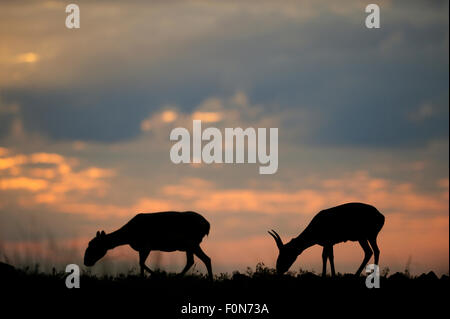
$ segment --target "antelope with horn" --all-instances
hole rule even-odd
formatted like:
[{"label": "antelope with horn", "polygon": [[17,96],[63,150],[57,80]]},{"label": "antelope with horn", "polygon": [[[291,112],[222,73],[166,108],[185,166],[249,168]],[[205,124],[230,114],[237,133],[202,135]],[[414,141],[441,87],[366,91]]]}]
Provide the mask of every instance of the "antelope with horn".
[{"label": "antelope with horn", "polygon": [[187,263],[180,275],[185,274],[194,263],[194,254],[205,264],[207,269],[209,278],[212,279],[211,259],[200,249],[200,244],[204,236],[209,234],[210,226],[209,222],[200,214],[193,212],[161,212],[157,213],[141,213],[132,218],[129,222],[119,229],[109,234],[103,232],[97,232],[96,236],[89,243],[84,256],[84,264],[87,266],[92,266],[107,253],[107,251],[121,245],[128,245],[139,253],[139,263],[142,277],[145,271],[153,273],[145,264],[146,259],[152,250],[165,251],[165,252],[182,251],[186,251]]},{"label": "antelope with horn", "polygon": [[374,206],[361,203],[348,203],[320,211],[311,221],[304,231],[297,237],[284,244],[279,234],[273,230],[268,232],[274,239],[279,250],[279,253],[276,264],[276,269],[279,274],[285,273],[304,250],[316,244],[323,247],[322,259],[323,261],[323,267],[322,276],[326,276],[326,269],[327,261],[329,258],[332,276],[335,276],[333,249],[334,245],[341,242],[352,241],[358,241],[363,249],[365,255],[362,263],[356,272],[355,276],[359,276],[373,254],[376,263],[378,266],[380,250],[377,245],[377,236],[384,224],[385,218]]}]

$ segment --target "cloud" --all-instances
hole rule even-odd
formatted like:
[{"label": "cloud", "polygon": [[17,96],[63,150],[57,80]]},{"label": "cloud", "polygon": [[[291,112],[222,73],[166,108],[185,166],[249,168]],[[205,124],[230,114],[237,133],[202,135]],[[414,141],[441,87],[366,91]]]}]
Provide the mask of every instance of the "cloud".
[{"label": "cloud", "polygon": [[316,181],[310,188],[271,190],[261,190],[253,188],[243,188],[219,189],[209,181],[198,179],[187,179],[178,185],[168,185],[162,188],[162,194],[168,198],[188,201],[194,208],[205,212],[225,214],[235,212],[249,212],[271,214],[287,213],[296,214],[305,214],[309,216],[324,208],[333,206],[340,203],[355,201],[369,202],[388,214],[401,213],[409,215],[420,215],[426,212],[430,215],[444,215],[448,208],[447,196],[442,196],[440,192],[432,194],[423,194],[414,189],[413,185],[406,183],[395,183],[385,179],[373,178],[364,171],[351,174],[340,178]]},{"label": "cloud", "polygon": [[36,53],[30,52],[26,53],[20,54],[15,58],[16,63],[35,63],[39,60],[39,56]]},{"label": "cloud", "polygon": [[48,183],[46,180],[38,179],[34,179],[23,177],[19,177],[15,178],[4,178],[0,179],[0,190],[6,190],[25,189],[30,191],[35,192],[48,188]]},{"label": "cloud", "polygon": [[18,199],[18,202],[28,206],[36,204],[49,203],[64,202],[69,194],[71,198],[80,199],[80,195],[86,194],[86,192],[95,193],[99,196],[104,193],[107,188],[107,184],[103,183],[105,179],[115,176],[115,171],[111,169],[107,169],[96,167],[88,167],[84,169],[77,169],[78,164],[78,160],[54,153],[38,152],[40,153],[22,154],[17,154],[7,157],[0,157],[0,187],[3,191],[20,190],[27,190],[36,194],[33,197],[27,196]]},{"label": "cloud", "polygon": [[435,115],[436,111],[432,104],[426,103],[420,106],[417,110],[415,110],[409,114],[409,117],[411,121],[418,122],[425,120]]},{"label": "cloud", "polygon": [[[363,27],[365,3],[360,1],[333,4],[328,1],[275,2],[229,1],[225,3],[196,1],[156,2],[113,2],[102,4],[80,0],[84,16],[82,28],[68,37],[60,16],[64,6],[55,2],[0,3],[0,91],[0,212],[2,238],[8,246],[13,241],[23,241],[28,250],[45,249],[46,230],[54,232],[56,238],[85,241],[101,227],[108,231],[116,229],[138,212],[174,210],[197,210],[206,216],[214,227],[205,245],[220,265],[240,264],[238,255],[249,265],[261,260],[272,265],[276,254],[272,240],[266,233],[268,227],[275,227],[286,239],[299,233],[317,211],[348,201],[363,201],[376,205],[388,218],[381,238],[386,264],[403,267],[410,253],[427,270],[426,262],[448,269],[448,214],[448,4],[444,2],[380,2],[384,16],[381,29],[374,32]],[[202,119],[203,127],[279,127],[280,170],[268,180],[246,165],[173,165],[169,159],[169,131],[175,127],[191,128],[193,118]],[[360,248],[349,244],[339,254],[344,257],[345,269],[352,270],[359,261]],[[299,265],[308,269],[320,266],[320,249],[301,257]],[[31,246],[33,239],[41,241],[42,248]],[[19,231],[28,221],[31,226],[24,232]],[[81,254],[83,242],[74,254]],[[15,18],[26,15],[27,21]]]},{"label": "cloud", "polygon": [[[296,140],[314,145],[350,145],[358,147],[412,147],[448,136],[448,75],[447,19],[444,1],[435,5],[413,2],[407,4],[386,2],[380,4],[388,13],[386,23],[378,32],[370,32],[362,26],[364,3],[358,1],[337,6],[323,1],[289,2],[281,4],[264,1],[256,8],[252,2],[241,1],[225,4],[185,1],[168,4],[139,2],[140,6],[116,2],[105,4],[87,3],[83,4],[86,24],[68,39],[64,27],[54,28],[59,12],[36,3],[27,10],[36,10],[27,23],[14,21],[6,13],[2,18],[2,30],[10,30],[4,35],[9,47],[0,52],[5,55],[0,82],[5,101],[20,104],[20,117],[26,131],[37,132],[57,140],[115,142],[136,138],[150,127],[145,119],[159,112],[164,105],[175,104],[182,113],[189,113],[209,96],[227,97],[240,89],[267,113],[304,110],[314,115],[309,119],[308,138]],[[442,117],[432,118],[418,126],[405,117],[424,101],[430,101],[434,108],[442,110]],[[9,59],[24,53],[31,57],[31,53],[39,57],[38,63],[8,63]],[[19,12],[24,6],[4,5],[4,12]],[[11,126],[12,117],[0,119],[3,127]],[[103,17],[101,26],[95,17],[100,11]],[[142,37],[150,33],[154,36],[143,42]],[[2,129],[0,135],[6,137],[10,130]]]},{"label": "cloud", "polygon": [[150,116],[142,121],[140,126],[142,131],[147,131],[154,130],[173,122],[176,121],[179,115],[177,111],[172,106],[171,108],[173,109],[166,109],[169,107],[163,107],[163,110],[159,113],[150,115]]},{"label": "cloud", "polygon": [[218,112],[196,112],[192,114],[192,119],[195,120],[199,120],[206,123],[210,123],[219,122],[222,118],[222,114]]},{"label": "cloud", "polygon": [[157,112],[151,114],[142,121],[140,125],[141,130],[155,147],[167,146],[171,146],[172,144],[168,137],[172,129],[178,127],[183,127],[191,130],[193,124],[193,120],[201,120],[203,127],[213,126],[222,129],[226,127],[241,127],[246,128],[251,127],[255,128],[262,127],[280,127],[284,119],[297,117],[286,112],[276,113],[270,113],[264,112],[264,106],[252,103],[245,93],[241,91],[238,91],[228,97],[224,98],[212,96],[206,98],[190,111],[188,112],[176,105],[164,106]]},{"label": "cloud", "polygon": [[[276,256],[276,250],[270,237],[265,234],[267,229],[275,227],[285,240],[297,235],[318,211],[347,201],[361,201],[373,204],[386,215],[386,224],[380,236],[380,245],[384,262],[392,269],[402,270],[409,255],[413,254],[415,262],[413,270],[424,271],[430,267],[422,262],[428,257],[438,271],[445,271],[446,261],[430,251],[430,247],[441,255],[448,249],[448,178],[436,179],[433,191],[420,191],[414,184],[392,179],[375,177],[364,171],[356,171],[329,178],[305,176],[303,182],[280,184],[275,181],[256,184],[243,180],[236,184],[224,186],[214,179],[194,177],[179,178],[176,182],[164,181],[161,176],[155,176],[152,182],[159,185],[147,196],[138,195],[130,202],[113,200],[114,194],[122,188],[123,183],[106,183],[107,179],[118,178],[117,171],[84,164],[80,159],[67,157],[57,153],[46,153],[16,154],[8,152],[9,163],[2,171],[0,185],[16,185],[27,194],[15,193],[18,189],[3,189],[3,195],[9,198],[0,209],[4,212],[7,207],[15,207],[14,211],[42,211],[41,219],[50,213],[79,219],[71,224],[71,231],[78,230],[78,234],[64,240],[58,248],[71,247],[68,254],[59,256],[56,250],[51,250],[41,234],[34,240],[27,242],[11,240],[7,235],[3,237],[3,251],[23,255],[31,254],[35,258],[52,263],[59,261],[79,258],[91,234],[101,227],[109,232],[121,226],[136,213],[173,210],[193,210],[201,212],[213,225],[211,234],[203,245],[221,269],[227,270],[254,265],[261,261],[272,266]],[[350,272],[359,262],[360,249],[353,244],[336,247],[335,255],[339,257],[339,268]],[[314,248],[303,254],[293,269],[320,269],[320,248]],[[134,260],[134,255],[115,252],[112,256],[118,260]],[[133,179],[134,186],[128,189],[130,194],[142,184]],[[164,264],[179,263],[179,259],[166,259]],[[9,175],[14,168],[21,169],[16,175]]]},{"label": "cloud", "polygon": [[23,164],[27,162],[27,157],[23,155],[16,155],[16,156],[1,158],[0,159],[0,168],[1,170],[8,169],[16,168],[18,166]]},{"label": "cloud", "polygon": [[[61,199],[59,194],[63,195],[71,190],[84,191],[98,188],[101,182],[97,182],[97,178],[110,176],[108,174],[91,176],[88,170],[80,173],[81,183],[76,180],[70,186],[62,182],[54,183],[47,187],[51,191],[42,193],[35,197],[37,203],[47,203],[55,205],[54,209],[62,212],[86,214],[96,218],[104,218],[108,216],[128,216],[140,211],[147,211],[150,207],[153,211],[176,210],[184,210],[187,206],[191,209],[206,213],[223,215],[237,213],[250,213],[274,215],[282,214],[289,214],[311,216],[322,209],[346,202],[357,201],[371,203],[387,214],[405,214],[409,216],[419,216],[426,212],[428,216],[439,215],[444,215],[448,209],[447,195],[449,187],[442,185],[443,191],[430,194],[423,194],[416,190],[413,185],[405,183],[395,183],[388,180],[370,177],[366,172],[358,172],[339,179],[318,180],[308,188],[273,190],[275,189],[235,188],[220,189],[212,181],[196,178],[182,179],[178,185],[168,184],[160,186],[160,191],[149,197],[139,197],[131,207],[90,202],[81,203],[68,197]],[[439,181],[440,185],[446,183]],[[95,171],[99,169],[90,169]]]},{"label": "cloud", "polygon": [[0,156],[4,156],[8,154],[9,152],[7,148],[1,147],[0,148]]},{"label": "cloud", "polygon": [[[381,268],[390,267],[391,273],[404,270],[409,259],[411,259],[410,271],[415,274],[429,271],[430,265],[434,265],[433,270],[439,274],[448,272],[448,258],[445,257],[448,251],[448,216],[442,216],[430,218],[410,218],[402,214],[391,215],[378,237],[378,244],[381,250]],[[261,262],[270,267],[275,267],[275,262],[278,252],[272,238],[266,233],[266,229],[261,228],[260,234],[231,238],[221,238],[217,236],[217,226],[213,224],[211,234],[203,240],[202,247],[213,260],[217,272],[235,270],[245,271],[249,267],[255,267],[257,262]],[[39,263],[50,271],[52,267],[77,262],[81,263],[83,252],[95,231],[88,235],[56,240],[36,240],[4,241],[0,243],[1,252],[14,264],[29,263]],[[363,253],[358,244],[353,242],[348,242],[334,247],[335,260],[337,271],[342,273],[355,271],[362,259]],[[320,273],[322,264],[321,259],[322,249],[318,246],[314,246],[305,251],[290,269],[297,272],[300,268]],[[136,264],[137,256],[135,252],[125,247],[108,252],[108,257],[100,262],[94,271],[109,263],[108,258],[113,259],[113,264],[128,263],[122,271],[128,271],[132,265]],[[160,267],[174,271],[180,271],[185,262],[184,256],[171,254],[160,256],[151,255],[147,263],[153,267],[156,259],[163,259],[156,263]],[[293,233],[287,233],[282,230],[277,229],[285,242],[298,235],[304,227],[304,224]],[[252,222],[259,224],[259,219]]]}]

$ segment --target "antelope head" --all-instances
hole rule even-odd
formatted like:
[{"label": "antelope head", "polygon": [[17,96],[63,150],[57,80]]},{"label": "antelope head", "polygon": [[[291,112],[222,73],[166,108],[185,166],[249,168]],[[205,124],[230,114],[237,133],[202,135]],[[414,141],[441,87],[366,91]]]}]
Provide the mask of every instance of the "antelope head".
[{"label": "antelope head", "polygon": [[282,274],[286,272],[291,266],[295,261],[298,255],[295,249],[289,245],[283,244],[282,239],[276,231],[272,230],[268,232],[274,239],[279,250],[279,253],[276,264],[276,269],[278,274]]},{"label": "antelope head", "polygon": [[87,266],[92,266],[100,259],[106,254],[107,250],[105,243],[105,237],[106,235],[104,231],[101,232],[101,234],[98,230],[95,238],[90,241],[88,246],[85,252],[84,259],[84,264]]}]

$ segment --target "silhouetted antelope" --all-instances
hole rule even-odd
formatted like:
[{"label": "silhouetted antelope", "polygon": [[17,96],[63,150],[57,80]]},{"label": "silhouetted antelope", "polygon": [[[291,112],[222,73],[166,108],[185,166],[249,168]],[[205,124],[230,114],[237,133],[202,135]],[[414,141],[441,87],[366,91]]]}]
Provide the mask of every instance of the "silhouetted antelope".
[{"label": "silhouetted antelope", "polygon": [[377,266],[379,259],[379,249],[376,242],[377,236],[384,224],[385,217],[373,206],[361,203],[348,203],[339,206],[324,210],[318,213],[302,233],[297,237],[292,239],[289,243],[283,244],[281,237],[273,230],[269,234],[274,238],[279,250],[279,254],[276,265],[277,273],[285,273],[295,261],[298,256],[306,249],[317,244],[323,247],[322,260],[323,258],[323,269],[322,276],[325,276],[326,270],[327,259],[330,259],[331,271],[333,276],[335,275],[333,249],[333,245],[341,242],[352,241],[358,241],[363,249],[365,254],[364,259],[356,274],[358,277],[366,265],[373,253]]},{"label": "silhouetted antelope", "polygon": [[97,232],[96,237],[90,241],[85,253],[84,262],[85,266],[92,266],[107,253],[107,250],[114,248],[118,246],[128,244],[135,250],[139,252],[139,263],[141,270],[141,275],[144,275],[144,271],[153,272],[144,264],[151,250],[156,250],[169,252],[176,251],[186,251],[187,263],[180,275],[185,274],[194,263],[194,254],[203,261],[206,266],[210,280],[212,278],[211,259],[201,250],[200,245],[203,237],[209,234],[210,226],[209,222],[199,214],[194,212],[162,212],[157,213],[138,214],[134,217],[125,225],[121,228],[109,234],[105,234],[105,231]]}]

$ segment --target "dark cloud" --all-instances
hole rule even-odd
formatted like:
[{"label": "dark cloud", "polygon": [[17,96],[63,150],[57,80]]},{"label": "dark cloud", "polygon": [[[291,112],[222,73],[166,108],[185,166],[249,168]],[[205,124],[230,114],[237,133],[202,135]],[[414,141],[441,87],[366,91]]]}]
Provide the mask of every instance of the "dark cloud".
[{"label": "dark cloud", "polygon": [[[59,89],[21,87],[3,90],[4,100],[21,104],[21,114],[26,130],[37,131],[54,139],[83,140],[110,142],[133,138],[140,134],[140,121],[166,103],[177,104],[183,111],[190,111],[204,99],[210,96],[226,96],[243,89],[255,102],[264,106],[269,113],[281,110],[307,109],[317,120],[310,125],[307,143],[323,145],[416,146],[437,138],[445,138],[448,133],[448,17],[443,19],[441,13],[444,4],[427,6],[420,3],[397,3],[382,10],[382,29],[370,31],[363,26],[364,12],[358,18],[352,10],[347,16],[326,11],[314,18],[303,20],[275,14],[269,19],[267,15],[251,14],[247,16],[236,14],[217,19],[217,23],[207,32],[184,42],[174,37],[178,45],[167,44],[166,54],[151,63],[153,48],[145,39],[150,28],[116,26],[121,41],[98,44],[86,35],[87,48],[76,48],[82,57],[74,56],[74,67],[80,67],[81,73],[70,86]],[[436,112],[422,121],[412,121],[409,115],[425,103],[431,103]],[[5,136],[8,126],[8,119],[2,119],[1,135]],[[100,51],[95,55],[85,53],[93,49]],[[175,26],[181,32],[186,25]]]},{"label": "dark cloud", "polygon": [[12,120],[13,122],[14,116],[11,114],[0,114],[0,137],[5,136],[6,136],[10,133],[12,125]]}]

